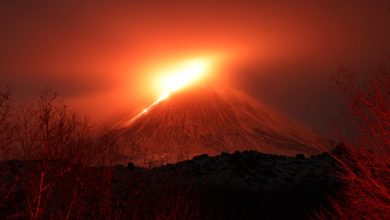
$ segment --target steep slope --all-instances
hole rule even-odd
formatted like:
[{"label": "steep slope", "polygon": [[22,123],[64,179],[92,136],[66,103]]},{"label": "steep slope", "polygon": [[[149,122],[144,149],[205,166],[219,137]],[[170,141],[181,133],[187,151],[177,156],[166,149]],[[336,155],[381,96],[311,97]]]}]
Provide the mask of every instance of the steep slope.
[{"label": "steep slope", "polygon": [[257,101],[235,90],[228,88],[217,88],[203,85],[195,88],[191,88],[174,94],[167,99],[158,103],[130,124],[119,129],[123,149],[122,153],[137,164],[150,165],[156,165],[174,162],[191,158],[196,155],[203,154],[215,155],[224,152],[232,152],[236,150],[246,150],[251,149],[266,153],[289,155],[301,153],[309,155],[321,152],[317,146],[326,146],[326,142],[316,133],[296,123],[291,121],[272,111]]}]

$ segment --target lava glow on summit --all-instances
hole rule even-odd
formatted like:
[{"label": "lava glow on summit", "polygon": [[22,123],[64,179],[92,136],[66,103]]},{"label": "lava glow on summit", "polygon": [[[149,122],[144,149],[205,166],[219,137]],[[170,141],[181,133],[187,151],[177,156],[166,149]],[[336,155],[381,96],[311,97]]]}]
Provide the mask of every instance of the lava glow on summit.
[{"label": "lava glow on summit", "polygon": [[134,117],[123,125],[128,126],[134,121],[150,110],[153,106],[166,99],[173,93],[200,80],[204,75],[210,71],[211,67],[211,59],[191,59],[163,70],[159,70],[158,85],[161,89],[163,91],[157,100]]},{"label": "lava glow on summit", "polygon": [[171,93],[181,89],[188,85],[197,81],[203,77],[210,69],[210,61],[203,59],[193,59],[172,67],[166,70],[163,70],[161,75],[162,77],[160,81],[162,90],[163,92],[159,99],[162,100],[168,98]]}]

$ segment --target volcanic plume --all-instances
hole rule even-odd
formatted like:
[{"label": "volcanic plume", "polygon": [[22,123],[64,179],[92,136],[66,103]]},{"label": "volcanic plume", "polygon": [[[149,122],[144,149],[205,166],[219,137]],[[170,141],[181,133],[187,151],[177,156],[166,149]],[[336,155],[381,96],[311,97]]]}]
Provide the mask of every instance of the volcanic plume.
[{"label": "volcanic plume", "polygon": [[170,95],[167,99],[159,100],[133,120],[123,123],[117,130],[120,134],[120,140],[123,145],[122,152],[126,159],[143,166],[153,166],[185,160],[201,154],[216,155],[222,152],[233,152],[237,150],[255,150],[266,153],[286,155],[292,155],[301,154],[310,155],[318,153],[329,144],[320,135],[298,123],[288,119],[270,109],[256,100],[234,89],[225,87],[218,87],[202,84],[181,90]]}]

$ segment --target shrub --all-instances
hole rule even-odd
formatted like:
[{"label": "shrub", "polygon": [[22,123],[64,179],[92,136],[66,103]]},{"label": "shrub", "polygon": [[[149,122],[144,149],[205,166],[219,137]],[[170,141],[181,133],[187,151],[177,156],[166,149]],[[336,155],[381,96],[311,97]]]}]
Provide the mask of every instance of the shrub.
[{"label": "shrub", "polygon": [[342,219],[390,219],[390,73],[384,66],[376,70],[374,76],[364,84],[360,83],[355,73],[344,68],[340,69],[337,76],[333,81],[334,88],[341,93],[341,100],[345,103],[347,107],[344,113],[344,129],[336,131],[338,137],[344,144],[349,156],[343,156],[333,155],[340,163],[344,167],[345,173],[342,174],[342,179],[344,184],[340,195],[331,199],[332,210],[325,210],[316,217],[327,219],[327,216],[334,215]]}]

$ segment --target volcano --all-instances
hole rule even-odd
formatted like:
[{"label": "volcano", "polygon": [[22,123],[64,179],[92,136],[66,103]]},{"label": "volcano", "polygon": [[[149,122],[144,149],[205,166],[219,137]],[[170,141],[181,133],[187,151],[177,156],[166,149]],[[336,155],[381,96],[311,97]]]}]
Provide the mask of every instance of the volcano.
[{"label": "volcano", "polygon": [[142,166],[155,166],[189,159],[200,154],[216,155],[224,152],[230,152],[248,150],[254,150],[265,153],[285,155],[289,156],[299,154],[310,155],[319,153],[328,146],[327,141],[314,131],[277,113],[261,103],[239,91],[225,87],[214,87],[207,85],[199,85],[195,88],[190,88],[174,93],[168,98],[158,102],[134,120],[122,124],[116,131],[120,133],[121,153],[125,156],[126,160]]}]

